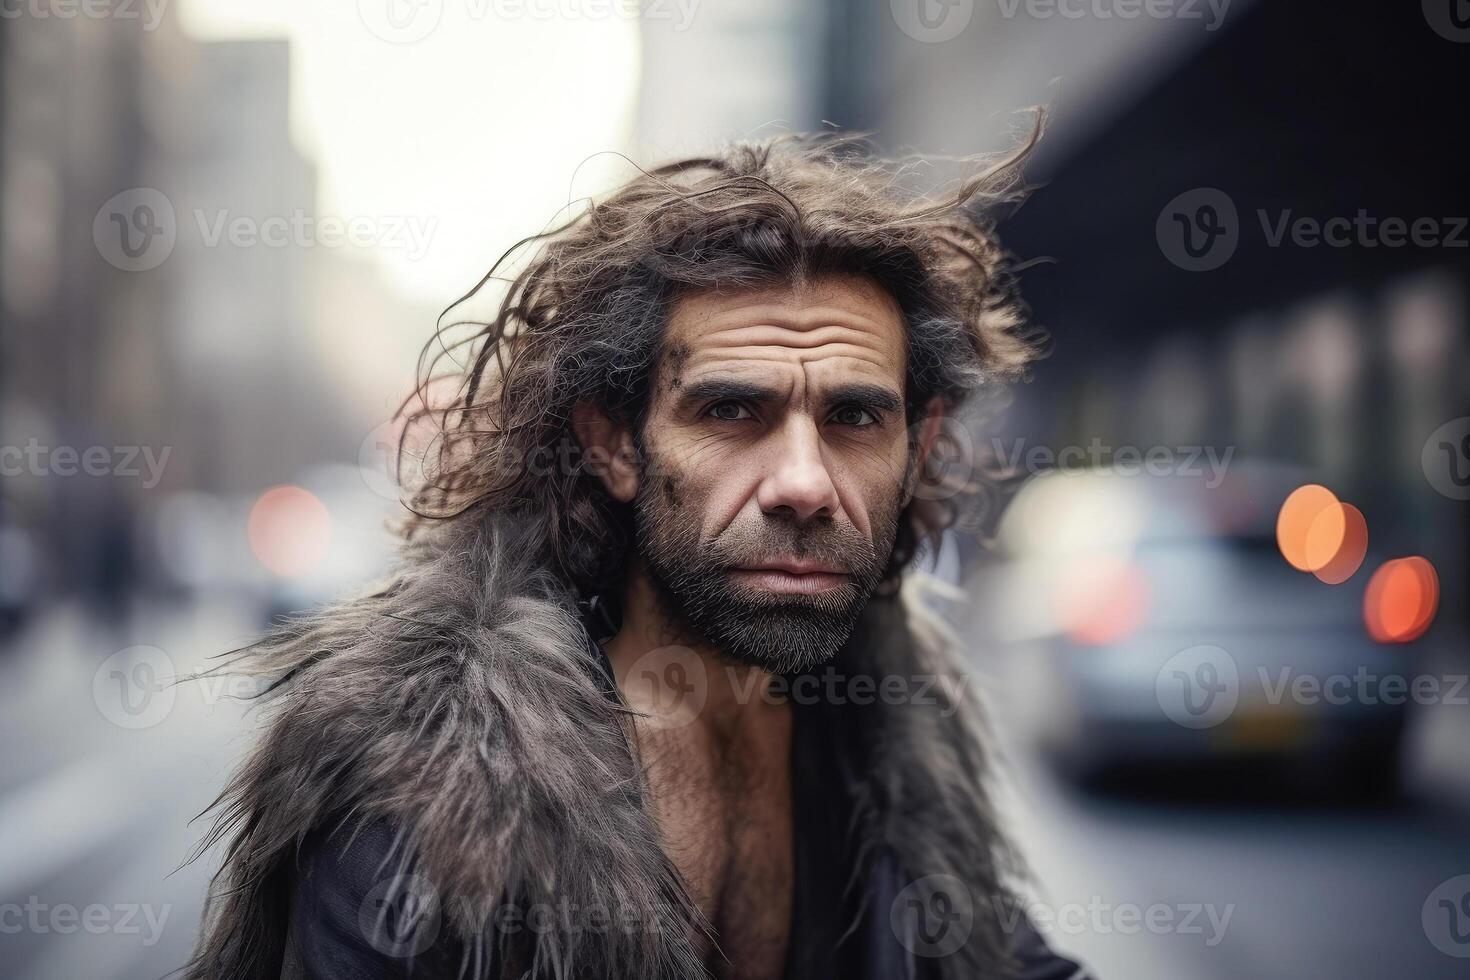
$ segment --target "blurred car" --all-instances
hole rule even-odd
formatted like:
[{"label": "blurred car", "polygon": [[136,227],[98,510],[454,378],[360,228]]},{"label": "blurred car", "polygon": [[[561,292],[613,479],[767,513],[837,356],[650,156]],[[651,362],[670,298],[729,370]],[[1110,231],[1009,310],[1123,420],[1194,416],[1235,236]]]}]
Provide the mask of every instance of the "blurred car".
[{"label": "blurred car", "polygon": [[1370,637],[1361,614],[1365,582],[1375,563],[1371,554],[1349,581],[1333,586],[1288,565],[1278,547],[1274,529],[1278,507],[1303,476],[1288,469],[1236,467],[1217,487],[1199,479],[1095,471],[1049,474],[1024,489],[999,530],[1010,559],[1001,574],[997,614],[1021,620],[1028,635],[1020,665],[1030,734],[1059,769],[1083,781],[1146,772],[1199,772],[1201,763],[1266,764],[1298,790],[1370,798],[1391,794],[1398,784],[1399,756],[1414,676],[1415,644],[1379,644]]}]

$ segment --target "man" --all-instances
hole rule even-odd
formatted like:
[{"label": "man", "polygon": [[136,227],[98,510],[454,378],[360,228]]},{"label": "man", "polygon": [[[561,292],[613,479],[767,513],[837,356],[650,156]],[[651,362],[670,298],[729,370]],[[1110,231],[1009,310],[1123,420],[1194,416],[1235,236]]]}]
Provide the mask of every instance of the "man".
[{"label": "man", "polygon": [[1033,353],[999,250],[978,212],[1012,192],[1018,156],[968,180],[944,200],[911,200],[849,139],[785,138],[647,172],[559,228],[529,242],[493,320],[442,351],[466,368],[451,404],[430,405],[432,360],[411,423],[436,429],[400,568],[386,588],[295,622],[245,654],[251,668],[274,680],[275,709],[263,739],[226,792],[214,838],[231,838],[192,975],[204,977],[1075,977],[1076,965],[1050,953],[1018,910],[1013,869],[984,792],[987,768],[968,687],[946,642],[898,589],[909,561],[952,520],[964,489],[944,486],[938,431],[971,394],[1017,376]]}]

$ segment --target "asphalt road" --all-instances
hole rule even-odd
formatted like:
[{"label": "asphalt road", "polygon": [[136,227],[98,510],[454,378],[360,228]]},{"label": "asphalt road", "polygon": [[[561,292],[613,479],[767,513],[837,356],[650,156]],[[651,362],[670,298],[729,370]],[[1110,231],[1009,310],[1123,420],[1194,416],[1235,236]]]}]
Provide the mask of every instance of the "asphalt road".
[{"label": "asphalt road", "polygon": [[[1470,873],[1470,823],[1459,811],[1417,802],[1379,811],[1262,804],[1230,807],[1085,795],[1056,782],[1042,768],[1021,764],[1009,810],[1013,829],[1036,880],[1035,893],[1053,945],[1084,960],[1100,978],[1355,980],[1448,980],[1470,976],[1470,960],[1450,956],[1432,943],[1421,918],[1425,904],[1445,880]],[[1469,940],[1451,949],[1470,957]]]}]

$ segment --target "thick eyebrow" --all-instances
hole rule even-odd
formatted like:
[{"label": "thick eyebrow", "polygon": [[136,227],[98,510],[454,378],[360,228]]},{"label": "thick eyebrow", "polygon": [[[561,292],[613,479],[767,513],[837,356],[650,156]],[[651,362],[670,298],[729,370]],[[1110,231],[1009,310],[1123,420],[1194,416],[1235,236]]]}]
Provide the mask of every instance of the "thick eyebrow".
[{"label": "thick eyebrow", "polygon": [[775,400],[777,396],[773,389],[753,382],[732,378],[713,377],[689,383],[681,387],[678,401],[680,405],[693,405],[706,402],[729,400],[763,403]]},{"label": "thick eyebrow", "polygon": [[887,386],[872,383],[852,382],[838,385],[827,394],[826,399],[830,405],[852,405],[878,413],[897,414],[903,406],[900,396]]},{"label": "thick eyebrow", "polygon": [[[777,392],[770,388],[754,382],[735,378],[714,377],[692,382],[680,388],[678,403],[683,406],[728,400],[740,401],[757,404],[774,402],[779,397]],[[862,382],[850,382],[837,385],[824,395],[824,400],[829,406],[852,405],[880,414],[897,414],[904,406],[900,396],[886,385]]]}]

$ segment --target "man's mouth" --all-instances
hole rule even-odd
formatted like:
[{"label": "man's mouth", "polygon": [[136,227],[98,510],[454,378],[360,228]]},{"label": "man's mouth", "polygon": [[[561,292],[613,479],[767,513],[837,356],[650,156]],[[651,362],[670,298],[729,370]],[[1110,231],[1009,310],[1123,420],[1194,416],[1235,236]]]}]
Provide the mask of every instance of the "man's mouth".
[{"label": "man's mouth", "polygon": [[849,584],[851,578],[850,573],[834,565],[797,560],[782,560],[765,562],[734,568],[731,573],[740,582],[750,588],[773,593],[792,595],[814,595]]}]

